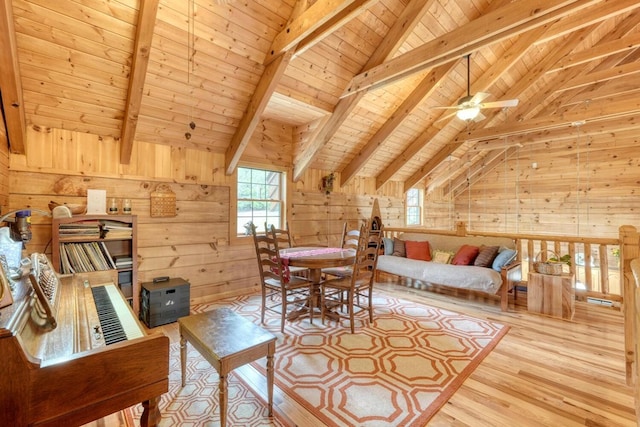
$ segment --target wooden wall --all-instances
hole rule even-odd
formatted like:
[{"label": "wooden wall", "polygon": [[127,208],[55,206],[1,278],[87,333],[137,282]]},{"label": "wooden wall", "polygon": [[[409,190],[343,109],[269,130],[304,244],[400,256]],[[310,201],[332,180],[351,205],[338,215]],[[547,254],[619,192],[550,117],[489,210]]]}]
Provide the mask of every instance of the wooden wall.
[{"label": "wooden wall", "polygon": [[[191,149],[136,142],[131,163],[125,166],[118,163],[119,143],[113,139],[55,129],[29,128],[27,132],[27,156],[11,154],[9,180],[10,195],[8,204],[11,209],[27,206],[46,210],[49,202],[85,203],[86,189],[105,189],[109,198],[131,198],[133,214],[138,216],[138,243],[139,281],[144,282],[159,276],[181,277],[190,281],[192,299],[201,301],[243,293],[256,288],[258,279],[253,242],[249,239],[235,239],[230,235],[233,177],[224,175],[224,155]],[[327,194],[320,191],[321,178],[329,172],[309,170],[301,181],[289,182],[291,198],[288,211],[289,224],[297,244],[315,244],[338,243],[344,220],[353,225],[370,217],[374,200],[378,198],[384,223],[390,226],[402,226],[404,216],[401,183],[390,183],[376,193],[374,179],[356,179],[348,186]],[[281,165],[291,161],[288,153],[272,157],[260,152],[277,152],[276,147],[287,146],[292,133],[278,124],[263,122],[260,133],[253,138],[248,157],[252,164]],[[178,214],[175,218],[150,218],[150,195],[159,184],[168,184],[176,194]],[[51,218],[33,215],[33,239],[28,245],[27,252],[50,252]]]},{"label": "wooden wall", "polygon": [[0,206],[2,209],[0,215],[9,210],[5,208],[8,206],[9,191],[8,180],[9,172],[9,151],[6,128],[5,129],[4,120],[0,120]]},{"label": "wooden wall", "polygon": [[513,151],[513,155],[494,169],[480,172],[479,176],[472,179],[470,188],[466,185],[455,194],[453,204],[445,191],[436,191],[431,194],[427,203],[426,216],[427,225],[445,226],[460,221],[467,222],[468,229],[514,233],[549,234],[617,238],[619,226],[627,224],[635,225],[640,222],[640,139],[636,132],[621,132],[588,137],[577,135],[575,140],[567,142],[541,143],[531,142]]}]

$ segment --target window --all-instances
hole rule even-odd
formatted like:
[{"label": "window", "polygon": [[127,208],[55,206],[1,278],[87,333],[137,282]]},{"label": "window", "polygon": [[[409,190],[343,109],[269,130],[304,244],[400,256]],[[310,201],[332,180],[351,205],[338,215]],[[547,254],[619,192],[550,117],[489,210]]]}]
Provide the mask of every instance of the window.
[{"label": "window", "polygon": [[422,217],[421,190],[413,188],[407,192],[406,199],[406,225],[421,225],[422,221]]},{"label": "window", "polygon": [[284,175],[282,172],[250,168],[239,167],[237,171],[237,235],[251,235],[251,223],[255,226],[257,231],[265,231],[265,223],[281,228],[284,202],[283,179]]}]

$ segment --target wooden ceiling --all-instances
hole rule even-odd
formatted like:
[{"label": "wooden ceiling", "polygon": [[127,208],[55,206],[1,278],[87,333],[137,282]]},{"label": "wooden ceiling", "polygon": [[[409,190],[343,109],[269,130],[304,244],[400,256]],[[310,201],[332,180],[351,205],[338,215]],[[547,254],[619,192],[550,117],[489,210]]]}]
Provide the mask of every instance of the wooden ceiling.
[{"label": "wooden ceiling", "polygon": [[[576,138],[576,134],[600,134],[639,130],[640,101],[640,4],[635,0],[318,0],[314,1],[276,0],[9,0],[0,6],[0,86],[11,152],[24,153],[25,126],[53,127],[117,138],[121,143],[121,163],[128,163],[134,140],[196,148],[225,154],[227,174],[233,172],[256,128],[266,119],[289,127],[294,135],[293,172],[297,181],[308,167],[338,172],[342,185],[357,176],[375,177],[378,188],[388,181],[403,181],[405,189],[420,185],[432,190],[459,177],[463,169],[467,180],[475,165],[495,166],[521,144]],[[467,123],[435,106],[454,106],[467,92],[467,55],[470,54],[470,93],[488,92],[487,101],[518,98],[517,108],[483,110],[485,120]]]}]

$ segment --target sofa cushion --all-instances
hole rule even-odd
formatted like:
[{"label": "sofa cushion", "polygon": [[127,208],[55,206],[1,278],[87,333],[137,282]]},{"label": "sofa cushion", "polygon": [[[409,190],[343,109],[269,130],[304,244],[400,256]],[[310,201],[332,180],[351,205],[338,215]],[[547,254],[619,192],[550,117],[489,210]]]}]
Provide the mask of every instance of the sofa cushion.
[{"label": "sofa cushion", "polygon": [[432,261],[436,263],[447,264],[450,262],[454,254],[451,252],[439,250],[435,250],[432,257]]},{"label": "sofa cushion", "polygon": [[494,260],[498,253],[499,246],[481,246],[480,250],[478,255],[474,261],[474,266],[487,267],[491,267]]},{"label": "sofa cushion", "polygon": [[431,261],[431,257],[429,245],[429,241],[422,241],[418,242],[414,241],[405,241],[406,257],[411,259],[427,261]]},{"label": "sofa cushion", "polygon": [[503,266],[510,264],[516,257],[518,251],[511,249],[505,248],[498,253],[492,264],[492,268],[497,271],[500,272]]},{"label": "sofa cushion", "polygon": [[393,246],[393,251],[392,255],[395,256],[402,257],[406,257],[405,241],[395,238],[394,237]]},{"label": "sofa cushion", "polygon": [[383,237],[384,255],[391,255],[393,254],[394,246],[393,242],[394,243],[393,239],[385,237]]},{"label": "sofa cushion", "polygon": [[466,244],[461,246],[459,250],[455,254],[451,264],[456,265],[473,265],[473,262],[477,256],[479,252],[479,248],[477,246],[467,245]]}]

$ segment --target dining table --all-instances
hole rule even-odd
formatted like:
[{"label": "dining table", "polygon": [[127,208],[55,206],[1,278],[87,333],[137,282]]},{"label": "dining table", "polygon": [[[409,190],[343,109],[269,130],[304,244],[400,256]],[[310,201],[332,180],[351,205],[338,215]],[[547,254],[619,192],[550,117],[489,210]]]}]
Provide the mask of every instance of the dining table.
[{"label": "dining table", "polygon": [[[316,297],[314,305],[318,309],[321,303],[320,286],[322,279],[322,269],[325,268],[348,266],[354,264],[356,253],[355,249],[347,249],[336,247],[292,247],[279,250],[280,258],[285,266],[303,267],[309,269],[309,279],[314,283],[314,292]],[[303,309],[292,313],[289,320],[308,314],[308,310]]]}]

